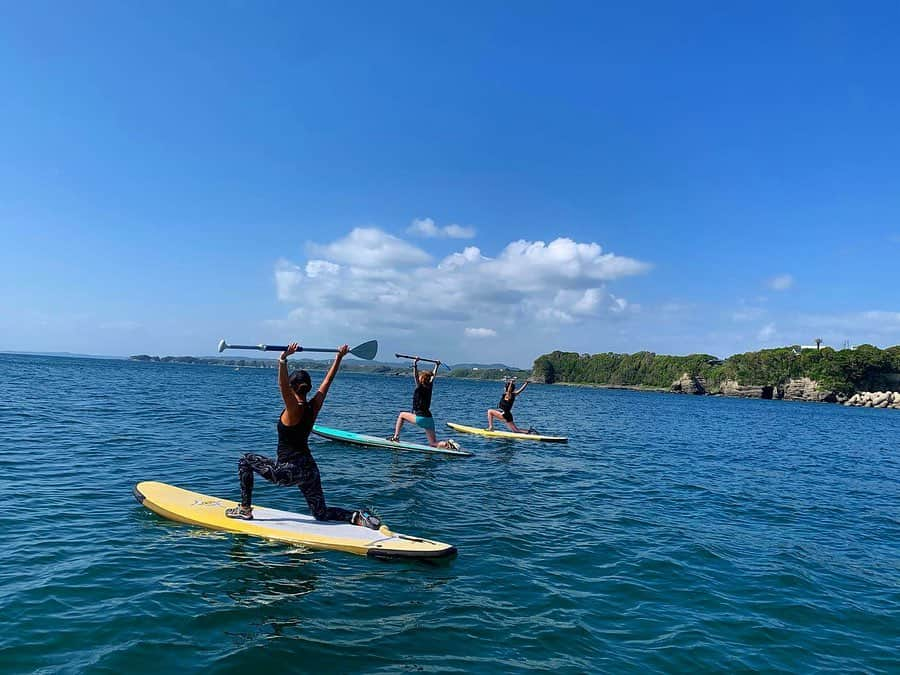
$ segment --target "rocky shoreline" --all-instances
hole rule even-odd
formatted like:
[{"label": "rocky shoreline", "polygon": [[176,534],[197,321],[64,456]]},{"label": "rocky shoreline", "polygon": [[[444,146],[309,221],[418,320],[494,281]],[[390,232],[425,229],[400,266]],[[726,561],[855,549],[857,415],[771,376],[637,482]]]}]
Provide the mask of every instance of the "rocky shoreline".
[{"label": "rocky shoreline", "polygon": [[900,392],[859,392],[849,397],[843,394],[823,389],[818,382],[807,377],[793,378],[782,384],[774,385],[745,385],[730,379],[709,386],[705,379],[684,373],[681,377],[673,382],[669,389],[670,392],[697,395],[718,395],[734,397],[795,401],[837,403],[847,406],[900,409]]},{"label": "rocky shoreline", "polygon": [[839,395],[833,392],[820,390],[818,382],[806,377],[788,380],[786,383],[777,385],[746,385],[732,379],[726,379],[709,387],[704,378],[691,376],[686,373],[672,383],[670,390],[676,393],[682,393],[698,395],[720,395],[733,397],[820,402],[839,402]]},{"label": "rocky shoreline", "polygon": [[855,394],[842,403],[846,406],[881,408],[890,408],[900,410],[900,392],[879,391],[877,392],[862,392]]}]

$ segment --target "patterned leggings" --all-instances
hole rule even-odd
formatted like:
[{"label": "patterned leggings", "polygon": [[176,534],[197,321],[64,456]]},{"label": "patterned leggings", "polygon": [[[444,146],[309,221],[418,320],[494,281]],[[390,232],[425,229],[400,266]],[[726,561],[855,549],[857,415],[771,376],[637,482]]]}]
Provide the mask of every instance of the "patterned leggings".
[{"label": "patterned leggings", "polygon": [[251,507],[254,473],[258,473],[268,481],[281,486],[297,486],[303,494],[315,519],[319,521],[336,521],[351,522],[353,512],[344,509],[326,506],[318,467],[312,456],[293,463],[280,463],[261,455],[248,453],[243,455],[238,462],[238,469],[241,487],[241,504],[246,508]]}]

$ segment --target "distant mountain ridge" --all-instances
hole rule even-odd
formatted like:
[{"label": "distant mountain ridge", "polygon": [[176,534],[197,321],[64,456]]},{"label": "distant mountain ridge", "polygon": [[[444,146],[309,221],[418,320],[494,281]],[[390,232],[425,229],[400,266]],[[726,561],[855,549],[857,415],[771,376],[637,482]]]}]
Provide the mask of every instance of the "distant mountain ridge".
[{"label": "distant mountain ridge", "polygon": [[479,363],[461,363],[457,364],[447,364],[453,369],[466,369],[471,370],[475,369],[482,370],[511,370],[515,371],[523,369],[500,363],[487,364]]},{"label": "distant mountain ridge", "polygon": [[86,354],[67,352],[42,352],[14,350],[0,350],[0,354],[35,356],[70,358],[97,359],[122,360],[126,358],[122,356],[113,356]]}]

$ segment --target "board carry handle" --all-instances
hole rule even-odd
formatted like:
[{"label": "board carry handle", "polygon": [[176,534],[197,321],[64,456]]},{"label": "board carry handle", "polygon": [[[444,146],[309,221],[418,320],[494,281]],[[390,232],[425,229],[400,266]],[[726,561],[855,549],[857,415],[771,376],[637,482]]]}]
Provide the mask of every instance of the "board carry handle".
[{"label": "board carry handle", "polygon": [[[221,339],[218,345],[218,350],[220,353],[227,349],[253,350],[264,351],[285,351],[288,346],[263,344],[251,345],[240,345],[227,343],[225,339]],[[361,359],[370,360],[374,359],[377,354],[378,345],[377,340],[371,340],[355,347],[349,350],[349,353]],[[297,352],[310,352],[337,353],[339,349],[331,348],[324,348],[306,347],[300,346]]]}]

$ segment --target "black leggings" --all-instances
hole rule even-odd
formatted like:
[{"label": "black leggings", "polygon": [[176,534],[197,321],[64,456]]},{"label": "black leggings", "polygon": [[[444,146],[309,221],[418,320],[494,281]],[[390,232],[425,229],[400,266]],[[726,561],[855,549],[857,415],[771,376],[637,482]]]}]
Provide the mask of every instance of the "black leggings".
[{"label": "black leggings", "polygon": [[241,487],[241,505],[247,509],[251,506],[254,472],[259,474],[268,481],[280,486],[297,486],[303,494],[315,519],[319,521],[334,521],[351,522],[354,512],[339,508],[327,508],[322,488],[318,466],[312,456],[292,463],[281,463],[261,455],[248,453],[243,455],[238,462],[238,469]]}]

